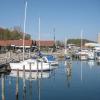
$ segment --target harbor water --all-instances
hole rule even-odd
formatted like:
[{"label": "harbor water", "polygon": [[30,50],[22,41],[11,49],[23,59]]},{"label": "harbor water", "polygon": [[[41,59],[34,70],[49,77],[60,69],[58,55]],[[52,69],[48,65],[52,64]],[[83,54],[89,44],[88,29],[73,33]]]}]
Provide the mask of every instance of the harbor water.
[{"label": "harbor water", "polygon": [[2,73],[0,77],[0,100],[100,100],[100,63],[96,61],[59,61],[59,66],[57,66],[54,70],[47,72],[25,72],[25,76],[23,79],[23,72],[11,71],[10,73],[4,74]]}]

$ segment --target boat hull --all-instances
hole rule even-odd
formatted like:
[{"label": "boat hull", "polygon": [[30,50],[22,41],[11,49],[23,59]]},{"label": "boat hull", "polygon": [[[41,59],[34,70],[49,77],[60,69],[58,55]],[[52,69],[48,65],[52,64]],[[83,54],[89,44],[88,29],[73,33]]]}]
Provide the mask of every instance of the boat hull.
[{"label": "boat hull", "polygon": [[34,71],[48,71],[53,69],[53,68],[50,64],[42,62],[38,62],[33,60],[25,60],[27,61],[23,61],[18,63],[10,63],[11,70],[18,70],[22,71],[24,68],[25,65],[25,71],[31,71],[29,70]]}]

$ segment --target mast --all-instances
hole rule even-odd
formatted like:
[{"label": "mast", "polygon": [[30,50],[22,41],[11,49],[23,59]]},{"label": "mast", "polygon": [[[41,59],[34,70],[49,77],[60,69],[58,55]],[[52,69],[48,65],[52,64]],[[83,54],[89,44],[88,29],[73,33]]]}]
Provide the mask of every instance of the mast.
[{"label": "mast", "polygon": [[67,52],[66,49],[67,42],[66,44],[67,41],[67,38],[65,36],[65,56]]},{"label": "mast", "polygon": [[23,40],[23,62],[24,60],[24,56],[25,50],[24,52],[25,46],[25,34],[26,22],[26,15],[27,11],[26,13],[27,7],[27,2],[26,0],[25,8],[24,21],[24,27]]},{"label": "mast", "polygon": [[53,29],[54,37],[54,43],[55,41],[55,28]]},{"label": "mast", "polygon": [[[83,39],[83,30],[81,30],[81,51],[82,51]],[[81,82],[83,78],[82,71],[82,60],[81,62]]]},{"label": "mast", "polygon": [[83,72],[82,69],[83,71],[82,65],[83,67],[82,62],[81,60],[81,82],[83,79]]},{"label": "mast", "polygon": [[55,52],[56,47],[56,43],[55,36],[55,28],[53,28],[54,40],[53,52],[54,50]]},{"label": "mast", "polygon": [[81,29],[81,51],[82,51],[83,39],[83,31]]},{"label": "mast", "polygon": [[39,37],[38,41],[39,45],[39,52],[40,50],[40,16],[39,19]]}]

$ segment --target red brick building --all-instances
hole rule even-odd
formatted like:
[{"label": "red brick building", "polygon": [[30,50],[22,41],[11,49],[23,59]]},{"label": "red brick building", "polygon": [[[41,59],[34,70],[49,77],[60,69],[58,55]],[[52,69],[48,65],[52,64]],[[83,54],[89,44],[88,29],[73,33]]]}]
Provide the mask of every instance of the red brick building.
[{"label": "red brick building", "polygon": [[[49,48],[47,47],[52,48],[54,45],[54,41],[50,40],[45,40],[37,41],[33,40],[35,41],[31,40],[24,40],[25,49],[26,48],[32,48],[30,47],[34,46],[38,47],[40,42],[40,47],[43,48]],[[0,40],[0,51],[2,49],[3,50],[8,49],[12,47],[21,48],[23,47],[23,40]]]},{"label": "red brick building", "polygon": [[53,47],[54,45],[54,41],[52,40],[42,40],[38,41],[34,41],[34,44],[37,46],[39,46],[40,43],[40,47]]}]

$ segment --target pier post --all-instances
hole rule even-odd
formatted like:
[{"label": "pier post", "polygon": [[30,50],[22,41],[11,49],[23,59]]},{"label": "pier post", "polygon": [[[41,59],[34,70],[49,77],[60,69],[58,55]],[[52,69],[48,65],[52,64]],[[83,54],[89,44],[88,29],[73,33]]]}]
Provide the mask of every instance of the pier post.
[{"label": "pier post", "polygon": [[4,74],[2,74],[2,100],[5,100],[5,83]]},{"label": "pier post", "polygon": [[39,64],[37,60],[37,73],[39,70]]},{"label": "pier post", "polygon": [[31,64],[33,63],[30,63],[30,82],[32,78],[32,76],[31,73],[32,75],[31,70]]},{"label": "pier post", "polygon": [[39,67],[38,63],[39,64],[37,60],[37,78],[38,80],[39,75],[39,68],[38,67]]},{"label": "pier post", "polygon": [[41,77],[42,79],[43,69],[43,62],[41,60]]},{"label": "pier post", "polygon": [[29,87],[29,91],[30,89],[29,94],[30,99],[28,100],[33,100],[32,97],[32,80],[30,80],[29,84],[30,82]]},{"label": "pier post", "polygon": [[8,90],[9,88],[9,95],[8,93],[9,97],[9,100],[11,100],[11,92],[12,90],[11,83],[12,85],[11,81],[11,77],[9,77],[9,81],[8,82],[9,86]]},{"label": "pier post", "polygon": [[23,100],[25,100],[26,94],[26,90],[25,77],[25,64],[23,67]]},{"label": "pier post", "polygon": [[31,51],[29,49],[29,58],[31,58]]},{"label": "pier post", "polygon": [[25,86],[25,64],[23,67],[23,89]]},{"label": "pier post", "polygon": [[7,57],[6,59],[6,65],[7,63]]},{"label": "pier post", "polygon": [[18,100],[18,91],[19,79],[19,70],[17,68],[17,73],[16,86],[16,100]]},{"label": "pier post", "polygon": [[49,70],[51,70],[51,63],[49,61]]},{"label": "pier post", "polygon": [[32,100],[32,67],[31,69],[32,65],[31,64],[33,63],[30,63],[30,79],[29,84],[30,96],[30,100]]}]

